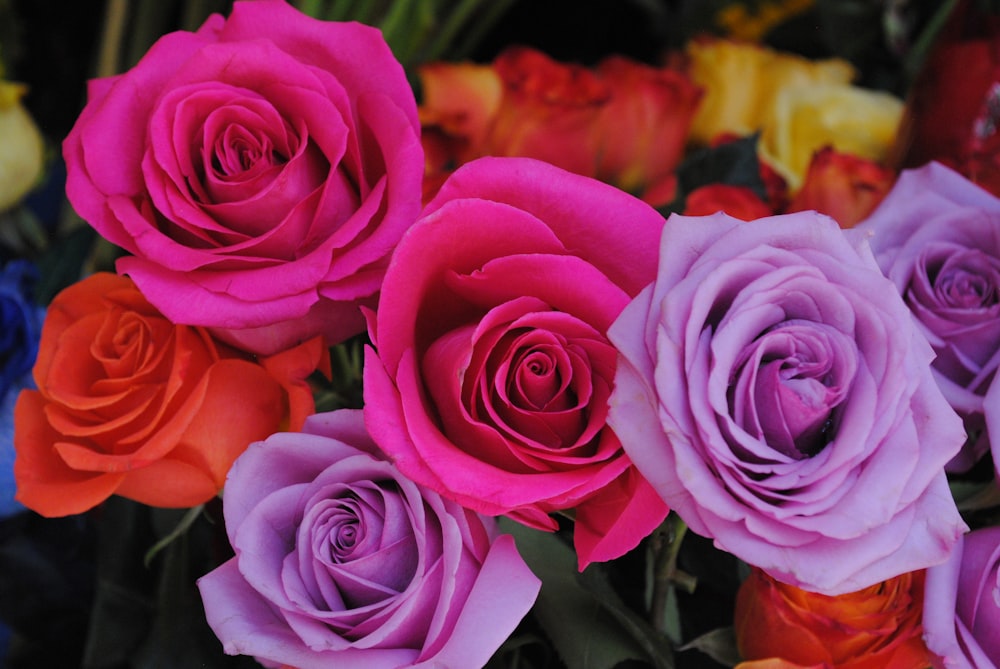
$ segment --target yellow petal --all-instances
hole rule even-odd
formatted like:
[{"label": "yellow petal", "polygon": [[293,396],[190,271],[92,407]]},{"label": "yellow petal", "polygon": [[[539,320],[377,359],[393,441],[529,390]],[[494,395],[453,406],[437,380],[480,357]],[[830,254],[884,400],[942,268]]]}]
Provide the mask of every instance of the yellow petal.
[{"label": "yellow petal", "polygon": [[40,131],[34,121],[19,101],[25,90],[23,86],[6,82],[0,82],[0,211],[10,208],[18,202],[33,186],[41,173],[43,162],[43,139]]},{"label": "yellow petal", "polygon": [[793,192],[800,187],[813,154],[826,146],[832,146],[835,150],[877,162],[884,161],[898,129],[903,109],[903,101],[890,94],[849,85],[827,84],[815,84],[791,87],[781,91],[775,99],[771,115],[765,120],[759,147],[761,156],[785,178]]}]

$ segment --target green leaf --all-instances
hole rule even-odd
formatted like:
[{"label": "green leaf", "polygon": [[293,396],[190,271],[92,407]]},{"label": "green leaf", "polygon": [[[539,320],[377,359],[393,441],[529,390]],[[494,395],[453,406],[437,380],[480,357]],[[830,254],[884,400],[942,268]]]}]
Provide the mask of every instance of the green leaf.
[{"label": "green leaf", "polygon": [[41,304],[48,304],[57,293],[80,278],[83,266],[90,253],[96,238],[96,232],[89,225],[79,225],[51,246],[47,252],[37,262],[40,272],[41,278],[36,289],[36,300]]},{"label": "green leaf", "polygon": [[589,567],[583,576],[578,573],[574,551],[555,534],[530,529],[507,519],[500,519],[501,527],[515,537],[519,552],[542,583],[540,594],[532,611],[568,669],[609,669],[629,660],[645,660],[653,663],[657,669],[673,669],[673,661],[666,639],[659,635],[620,600],[598,566]]},{"label": "green leaf", "polygon": [[993,480],[985,482],[955,481],[949,482],[949,486],[958,508],[962,512],[979,511],[993,507],[1000,506],[1000,489]]}]

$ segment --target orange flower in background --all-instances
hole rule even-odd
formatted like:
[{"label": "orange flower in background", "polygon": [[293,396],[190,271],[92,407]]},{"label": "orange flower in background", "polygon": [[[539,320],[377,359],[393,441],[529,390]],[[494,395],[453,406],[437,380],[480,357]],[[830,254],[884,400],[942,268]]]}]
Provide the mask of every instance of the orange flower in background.
[{"label": "orange flower in background", "polygon": [[760,45],[707,37],[690,41],[685,50],[691,79],[706,92],[691,129],[690,139],[693,144],[708,145],[718,134],[729,133],[744,135],[759,131],[773,114],[772,105],[781,91],[808,84],[831,83],[846,85],[855,77],[855,69],[843,59],[810,60],[790,53],[777,51]]},{"label": "orange flower in background", "polygon": [[593,176],[600,138],[598,121],[603,108],[611,96],[611,87],[591,70],[580,65],[558,62],[539,51],[525,47],[513,47],[502,52],[492,64],[503,83],[503,96],[481,154],[497,156],[519,156],[539,159],[579,174]]},{"label": "orange flower in background", "polygon": [[747,187],[724,184],[709,184],[695,189],[688,194],[685,201],[684,215],[695,216],[711,215],[720,211],[742,220],[748,221],[772,215],[774,211],[753,190]]},{"label": "orange flower in background", "polygon": [[502,52],[490,65],[435,62],[417,70],[423,95],[419,110],[426,163],[424,194],[425,202],[456,167],[480,156],[514,156],[535,158],[579,174],[600,179],[659,204],[669,202],[673,195],[675,170],[683,158],[687,135],[701,98],[701,90],[681,70],[666,66],[653,66],[620,56],[609,56],[593,68],[557,61],[530,47],[511,47]]},{"label": "orange flower in background", "polygon": [[417,69],[421,94],[421,103],[418,110],[422,129],[421,138],[425,153],[425,189],[432,195],[454,168],[478,156],[501,100],[503,85],[493,66],[470,63],[456,63],[434,62]]},{"label": "orange flower in background", "polygon": [[213,339],[204,328],[173,325],[147,302],[129,278],[100,272],[68,287],[54,298],[48,309],[33,374],[38,390],[23,390],[15,407],[15,477],[19,501],[44,516],[61,516],[84,512],[115,494],[152,506],[185,507],[207,502],[221,490],[232,461],[251,443],[280,430],[297,429],[314,409],[313,393],[304,379],[318,369],[329,375],[329,353],[319,338],[258,361]]},{"label": "orange flower in background", "polygon": [[739,665],[743,669],[777,669],[781,667],[828,667],[832,669],[927,669],[933,657],[922,641],[923,571],[907,573],[853,593],[836,597],[816,594],[774,580],[758,569],[753,569],[738,591],[734,615],[737,645],[742,657],[749,661]]},{"label": "orange flower in background", "polygon": [[702,90],[680,71],[667,67],[655,67],[618,56],[611,56],[598,63],[597,75],[611,87],[611,97],[603,108],[599,122],[601,139],[596,172],[596,177],[637,195],[669,179],[682,160],[689,130],[702,96]]},{"label": "orange flower in background", "polygon": [[831,147],[824,147],[813,156],[803,184],[787,208],[788,212],[815,210],[831,216],[844,228],[852,227],[870,214],[886,195],[895,181],[896,175],[894,171],[875,162],[858,156],[838,152]]}]

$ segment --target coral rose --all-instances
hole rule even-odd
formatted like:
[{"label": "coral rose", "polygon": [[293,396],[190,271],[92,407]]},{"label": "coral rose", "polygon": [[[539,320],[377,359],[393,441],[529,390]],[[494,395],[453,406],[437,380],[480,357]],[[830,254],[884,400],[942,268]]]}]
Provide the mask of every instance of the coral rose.
[{"label": "coral rose", "polygon": [[132,277],[148,300],[174,322],[215,328],[217,334],[247,350],[267,355],[321,333],[331,345],[365,329],[358,304],[374,304],[389,253],[420,210],[423,160],[415,100],[402,69],[376,29],[354,23],[332,23],[309,18],[282,1],[236,2],[228,19],[213,14],[197,32],[175,32],[160,38],[134,68],[121,75],[91,82],[88,103],[62,146],[68,169],[67,194],[76,211],[110,241],[134,255],[119,260],[117,270]]},{"label": "coral rose", "polygon": [[183,507],[204,503],[219,492],[232,461],[252,442],[280,429],[299,426],[314,409],[312,394],[304,379],[316,369],[328,367],[328,352],[318,338],[258,362],[212,339],[206,329],[174,325],[146,301],[129,278],[99,272],[63,290],[50,304],[43,328],[34,377],[38,390],[23,390],[15,407],[15,474],[20,502],[44,516],[60,516],[84,512],[115,494],[152,506]]},{"label": "coral rose", "polygon": [[250,446],[231,468],[223,497],[226,532],[237,555],[198,581],[208,621],[229,654],[252,655],[268,666],[283,664],[301,669],[475,668],[484,666],[533,605],[541,585],[518,554],[512,536],[499,534],[495,521],[480,516],[413,483],[387,462],[366,433],[360,411],[343,410],[309,417],[301,433],[280,433]]},{"label": "coral rose", "polygon": [[833,147],[827,145],[814,154],[807,170],[803,184],[786,208],[786,213],[799,211],[814,210],[832,217],[844,228],[852,227],[869,215],[888,193],[896,178],[895,172],[873,161],[851,154],[836,151]]},{"label": "coral rose", "polygon": [[466,63],[431,63],[418,70],[423,95],[420,111],[427,162],[425,190],[434,193],[450,170],[475,158],[487,155],[536,158],[579,174],[598,178],[634,194],[655,196],[657,204],[668,203],[670,198],[658,194],[670,193],[675,169],[681,161],[690,124],[701,97],[701,91],[681,70],[666,66],[654,66],[619,56],[608,56],[593,68],[557,61],[535,49],[521,46],[506,48],[489,66]]},{"label": "coral rose", "polygon": [[921,635],[924,571],[903,574],[859,591],[834,597],[809,592],[774,580],[758,569],[753,569],[738,591],[734,613],[736,640],[741,656],[748,660],[779,658],[795,665],[816,665],[838,669],[928,669],[933,657],[924,644]]},{"label": "coral rose", "polygon": [[702,90],[677,68],[652,66],[619,56],[608,56],[597,65],[596,74],[610,87],[611,95],[599,119],[601,137],[594,176],[634,194],[642,195],[672,177],[683,157],[689,129],[702,96]]},{"label": "coral rose", "polygon": [[581,65],[555,61],[540,51],[526,47],[509,47],[494,60],[493,66],[503,85],[503,94],[480,155],[529,157],[541,160],[582,175],[594,176],[600,143],[599,124],[602,111],[612,95],[611,87],[593,71]]},{"label": "coral rose", "polygon": [[894,285],[882,275],[862,236],[839,228],[834,220],[811,211],[744,222],[722,214],[706,217],[671,216],[663,230],[657,279],[629,304],[608,332],[620,355],[608,421],[637,468],[694,532],[714,539],[716,545],[785,582],[829,595],[852,592],[899,574],[942,562],[965,528],[949,491],[943,467],[966,439],[961,421],[945,400],[931,375],[932,351],[914,324]]},{"label": "coral rose", "polygon": [[605,422],[617,355],[604,334],[627,301],[654,277],[657,240],[664,220],[654,209],[618,189],[535,160],[519,158],[481,158],[456,171],[399,246],[387,273],[382,301],[370,327],[375,349],[367,352],[364,370],[365,418],[373,437],[405,474],[441,494],[487,515],[509,515],[536,528],[556,530],[550,511],[575,509],[575,541],[580,566],[617,557],[633,548],[665,518],[666,507],[633,467]]}]

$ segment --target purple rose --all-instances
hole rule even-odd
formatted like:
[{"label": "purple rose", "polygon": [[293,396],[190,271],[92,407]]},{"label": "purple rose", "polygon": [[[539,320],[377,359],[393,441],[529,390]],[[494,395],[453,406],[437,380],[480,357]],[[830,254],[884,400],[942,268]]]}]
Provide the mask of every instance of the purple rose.
[{"label": "purple rose", "polygon": [[965,439],[960,420],[943,398],[930,373],[931,350],[916,329],[895,287],[882,276],[862,238],[840,230],[833,220],[811,211],[744,222],[722,214],[706,217],[671,216],[663,230],[658,277],[625,310],[608,332],[621,354],[608,419],[638,469],[694,532],[713,538],[717,545],[789,584],[828,594],[849,593],[902,573],[944,561],[964,527],[948,489],[943,468]]},{"label": "purple rose", "polygon": [[927,571],[923,616],[924,636],[928,649],[941,657],[940,667],[952,668],[995,669],[1000,665],[1000,568],[1000,526],[981,529],[969,533],[954,549],[948,561]]},{"label": "purple rose", "polygon": [[871,247],[881,268],[896,286],[936,354],[932,371],[946,398],[964,419],[972,439],[948,468],[954,471],[968,470],[989,448],[986,425],[1000,419],[999,411],[984,410],[984,400],[992,387],[1000,357],[1000,200],[944,166],[934,163],[903,173],[880,207],[857,228],[871,233]]},{"label": "purple rose", "polygon": [[224,491],[224,523],[236,556],[198,581],[208,621],[229,654],[252,655],[265,664],[313,668],[481,667],[532,607],[540,585],[519,556],[510,535],[498,536],[495,523],[408,481],[379,454],[365,431],[360,411],[344,410],[310,417],[301,433],[280,433],[251,446],[233,465]]}]

